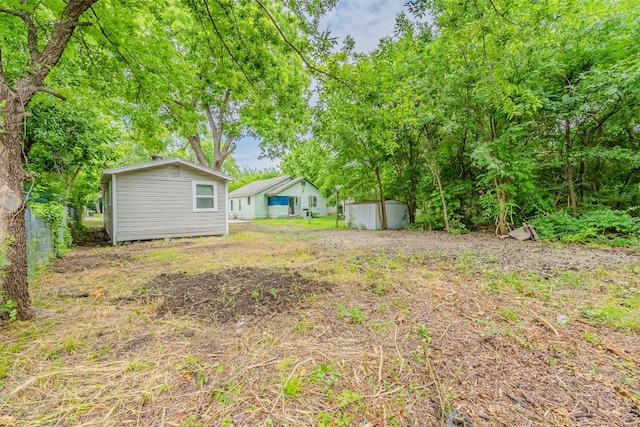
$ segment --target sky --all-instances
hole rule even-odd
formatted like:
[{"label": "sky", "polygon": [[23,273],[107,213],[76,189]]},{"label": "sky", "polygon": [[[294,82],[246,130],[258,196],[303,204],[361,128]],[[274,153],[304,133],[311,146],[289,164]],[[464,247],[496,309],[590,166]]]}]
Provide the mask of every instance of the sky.
[{"label": "sky", "polygon": [[[320,31],[328,29],[334,37],[338,37],[338,46],[342,45],[344,39],[348,34],[356,41],[355,52],[370,52],[377,46],[379,39],[393,35],[396,15],[404,10],[404,5],[407,0],[340,0],[337,5],[320,23]],[[233,155],[239,167],[262,168],[277,167],[279,162],[266,159],[258,159],[261,153],[258,142],[251,138],[245,138],[238,141],[237,148]]]}]

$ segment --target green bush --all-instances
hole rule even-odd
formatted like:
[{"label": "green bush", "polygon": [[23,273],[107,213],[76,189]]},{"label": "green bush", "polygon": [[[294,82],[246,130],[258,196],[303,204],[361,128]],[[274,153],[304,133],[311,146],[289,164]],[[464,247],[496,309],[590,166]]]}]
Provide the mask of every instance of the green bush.
[{"label": "green bush", "polygon": [[538,216],[530,221],[531,225],[535,228],[542,239],[572,243],[596,243],[608,245],[627,246],[637,244],[640,240],[640,218],[634,217],[627,211],[613,210],[606,208],[599,208],[574,217],[565,212],[560,212],[550,215]]},{"label": "green bush", "polygon": [[51,230],[51,234],[55,256],[59,256],[65,253],[72,243],[71,229],[67,226],[66,215],[63,205],[54,201],[48,203],[32,203],[29,205],[34,215],[45,220]]}]

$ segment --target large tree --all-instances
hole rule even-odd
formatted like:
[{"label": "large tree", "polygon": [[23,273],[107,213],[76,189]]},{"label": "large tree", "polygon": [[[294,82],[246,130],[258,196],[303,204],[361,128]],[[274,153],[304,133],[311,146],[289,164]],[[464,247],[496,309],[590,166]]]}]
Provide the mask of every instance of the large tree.
[{"label": "large tree", "polygon": [[12,299],[17,305],[19,319],[33,318],[35,311],[31,305],[27,281],[26,235],[24,211],[25,205],[24,186],[25,174],[20,137],[22,124],[27,116],[26,107],[37,92],[53,92],[45,85],[45,80],[51,71],[58,63],[76,28],[88,24],[79,20],[83,15],[97,0],[70,0],[65,4],[55,1],[32,2],[11,0],[6,7],[0,8],[0,25],[2,29],[3,47],[0,51],[0,242],[7,243],[6,258],[9,264],[0,268],[0,281],[4,299]]}]

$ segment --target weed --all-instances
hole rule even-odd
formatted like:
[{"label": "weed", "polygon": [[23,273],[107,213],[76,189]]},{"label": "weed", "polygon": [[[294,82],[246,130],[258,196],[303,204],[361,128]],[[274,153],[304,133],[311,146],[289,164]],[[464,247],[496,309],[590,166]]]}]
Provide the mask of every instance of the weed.
[{"label": "weed", "polygon": [[353,407],[359,409],[364,409],[364,402],[362,396],[356,392],[347,389],[343,389],[340,394],[336,396],[337,400],[343,408]]},{"label": "weed", "polygon": [[623,299],[610,297],[606,302],[599,306],[595,306],[580,309],[585,316],[602,324],[612,326],[622,330],[635,331],[640,331],[640,296]]},{"label": "weed", "polygon": [[268,291],[271,296],[275,299],[279,298],[278,297],[279,292],[278,289],[271,287]]},{"label": "weed", "polygon": [[234,398],[239,396],[241,389],[239,385],[235,385],[231,382],[227,382],[223,388],[213,390],[212,393],[213,398],[224,406],[229,405],[233,403],[235,399]]},{"label": "weed", "polygon": [[263,346],[267,346],[271,345],[275,342],[275,338],[272,334],[265,332],[262,336],[260,340],[258,342],[259,345]]},{"label": "weed", "polygon": [[295,398],[299,396],[302,388],[302,381],[300,377],[296,376],[294,376],[284,379],[282,386],[282,390],[284,395],[286,396]]},{"label": "weed", "polygon": [[10,370],[9,359],[7,355],[2,355],[4,356],[0,356],[0,379],[1,379],[5,378],[8,374],[9,370]]},{"label": "weed", "polygon": [[387,331],[391,330],[393,326],[393,322],[371,322],[369,325],[370,329],[376,333],[377,335],[381,332]]},{"label": "weed", "polygon": [[504,307],[500,309],[499,314],[502,317],[512,322],[516,322],[519,320],[519,316],[517,311],[516,310]]},{"label": "weed", "polygon": [[128,364],[127,369],[127,371],[131,372],[143,370],[149,368],[150,366],[146,364],[137,361],[133,359],[131,359]]},{"label": "weed", "polygon": [[196,383],[199,387],[203,387],[208,381],[208,379],[204,373],[202,371],[198,371],[197,374],[197,378]]},{"label": "weed", "polygon": [[310,383],[315,383],[322,384],[323,388],[323,392],[326,392],[329,388],[334,386],[337,380],[341,375],[335,362],[331,361],[327,361],[318,366],[314,371],[309,378]]},{"label": "weed", "polygon": [[12,300],[10,299],[0,303],[0,312],[6,312],[8,316],[10,321],[15,321],[17,316],[17,304]]},{"label": "weed", "polygon": [[364,324],[368,320],[368,316],[357,306],[354,306],[350,308],[346,308],[343,304],[339,303],[337,309],[336,314],[338,319],[349,318],[351,323],[358,324]]},{"label": "weed", "polygon": [[495,281],[490,281],[490,282],[486,284],[486,288],[489,293],[492,294],[499,294],[502,288],[501,284]]},{"label": "weed", "polygon": [[252,299],[257,300],[261,297],[261,293],[259,289],[258,288],[254,288],[251,293],[251,295]]},{"label": "weed", "polygon": [[430,344],[432,339],[431,336],[432,331],[427,328],[422,324],[420,324],[415,332],[424,344]]},{"label": "weed", "polygon": [[307,331],[308,331],[314,328],[314,324],[310,322],[307,320],[307,316],[303,313],[302,318],[297,321],[294,326],[294,331],[295,335],[300,337],[306,335]]},{"label": "weed", "polygon": [[185,426],[192,427],[202,427],[204,423],[201,423],[197,422],[197,416],[194,414],[189,414],[189,416],[184,419],[183,422]]},{"label": "weed", "polygon": [[584,333],[584,339],[586,342],[598,345],[602,344],[604,341],[600,336],[593,332],[585,330]]}]

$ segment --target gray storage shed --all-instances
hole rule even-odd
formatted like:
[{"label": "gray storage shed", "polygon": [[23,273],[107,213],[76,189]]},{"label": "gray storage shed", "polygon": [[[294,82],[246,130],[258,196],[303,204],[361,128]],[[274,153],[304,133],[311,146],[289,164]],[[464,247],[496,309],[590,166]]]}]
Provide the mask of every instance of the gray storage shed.
[{"label": "gray storage shed", "polygon": [[[362,202],[350,203],[345,205],[345,222],[348,228],[377,230],[382,228],[382,219],[381,215],[380,202],[374,201]],[[395,200],[386,200],[385,204],[387,219],[387,229],[404,229],[408,224],[408,209],[406,204]]]},{"label": "gray storage shed", "polygon": [[103,192],[104,226],[114,246],[117,242],[169,238],[228,234],[227,187],[231,177],[196,164],[177,158],[161,159],[150,162],[122,167],[103,171],[101,181]]}]

